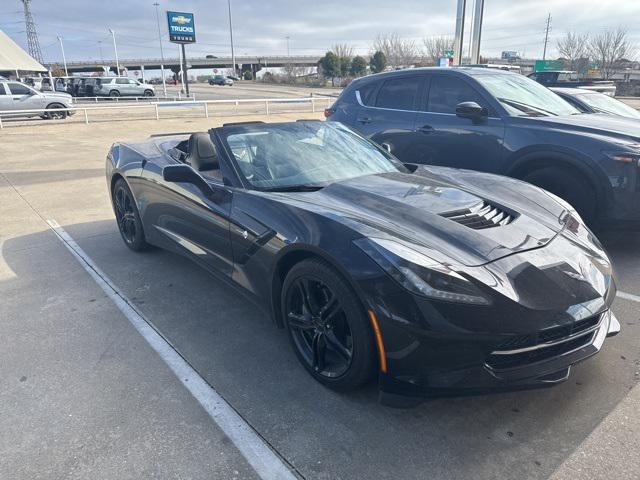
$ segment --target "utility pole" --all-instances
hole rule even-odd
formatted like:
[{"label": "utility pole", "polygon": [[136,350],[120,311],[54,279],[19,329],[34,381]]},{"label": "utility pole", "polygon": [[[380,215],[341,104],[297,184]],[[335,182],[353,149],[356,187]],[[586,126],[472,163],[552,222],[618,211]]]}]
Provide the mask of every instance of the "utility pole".
[{"label": "utility pole", "polygon": [[23,4],[27,38],[28,51],[30,56],[40,63],[43,64],[43,59],[35,24],[30,8],[30,4],[31,0],[21,0]]},{"label": "utility pole", "polygon": [[120,71],[118,55],[116,42],[114,29],[113,30],[109,28],[109,30],[112,36],[114,49],[116,64],[117,72],[117,76],[120,76]]},{"label": "utility pole", "polygon": [[62,53],[64,68],[65,72],[65,76],[68,76],[67,64],[66,59],[63,43],[61,36],[57,36],[57,38],[60,44]]},{"label": "utility pole", "polygon": [[104,58],[102,48],[102,42],[100,39],[98,42],[100,57],[101,64],[102,63],[104,63]]},{"label": "utility pole", "polygon": [[162,81],[164,96],[167,97],[166,83],[164,69],[164,58],[162,42],[162,37],[159,16],[159,12],[158,8],[160,3],[156,2],[152,4],[155,6],[158,32],[160,49],[161,57],[161,71]]},{"label": "utility pole", "polygon": [[550,29],[551,19],[551,15],[549,12],[546,25],[545,39],[544,44],[543,56],[543,60],[547,59],[546,58],[546,55],[548,40]]},{"label": "utility pole", "polygon": [[230,35],[231,49],[231,53],[233,68],[233,76],[235,77],[237,73],[236,66],[235,56],[234,51],[233,32],[232,21],[231,4],[231,0],[228,0],[228,7],[229,27]]},{"label": "utility pole", "polygon": [[456,21],[454,43],[454,57],[453,61],[454,65],[460,65],[462,62],[462,55],[464,35],[465,12],[466,10],[466,0],[458,0],[457,7]]},{"label": "utility pole", "polygon": [[480,53],[481,39],[483,20],[484,0],[475,0],[475,5],[473,19],[472,42],[472,47],[471,64],[480,64]]}]

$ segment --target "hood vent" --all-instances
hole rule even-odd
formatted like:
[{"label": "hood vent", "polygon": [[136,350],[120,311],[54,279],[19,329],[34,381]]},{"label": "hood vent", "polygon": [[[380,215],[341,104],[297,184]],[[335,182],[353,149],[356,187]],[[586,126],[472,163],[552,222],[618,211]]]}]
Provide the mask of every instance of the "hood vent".
[{"label": "hood vent", "polygon": [[516,216],[498,207],[492,205],[484,201],[472,207],[439,214],[441,216],[473,229],[477,230],[507,225],[511,223],[516,217]]}]

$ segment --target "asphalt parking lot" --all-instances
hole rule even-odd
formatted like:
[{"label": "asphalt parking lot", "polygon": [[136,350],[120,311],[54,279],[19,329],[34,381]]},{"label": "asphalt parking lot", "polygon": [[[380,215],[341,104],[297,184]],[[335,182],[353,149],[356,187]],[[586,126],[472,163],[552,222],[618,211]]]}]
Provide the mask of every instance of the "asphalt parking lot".
[{"label": "asphalt parking lot", "polygon": [[[621,335],[608,339],[599,355],[574,368],[568,382],[550,389],[480,396],[431,400],[414,409],[398,410],[378,405],[374,386],[353,394],[338,394],[320,387],[299,365],[283,331],[277,330],[256,306],[185,259],[157,249],[140,255],[127,250],[120,238],[109,201],[104,174],[104,157],[112,141],[141,139],[155,133],[205,130],[229,120],[220,117],[112,122],[93,124],[23,126],[0,131],[0,296],[0,336],[3,342],[0,362],[0,478],[258,478],[250,460],[206,412],[99,285],[50,228],[49,220],[59,224],[99,269],[210,386],[218,392],[287,468],[299,477],[313,479],[359,478],[514,479],[639,478],[640,462],[640,234],[604,231],[602,238],[615,263],[621,293],[613,308],[622,326]],[[297,119],[297,113],[269,116],[268,121]],[[264,117],[234,117],[231,122]]]}]

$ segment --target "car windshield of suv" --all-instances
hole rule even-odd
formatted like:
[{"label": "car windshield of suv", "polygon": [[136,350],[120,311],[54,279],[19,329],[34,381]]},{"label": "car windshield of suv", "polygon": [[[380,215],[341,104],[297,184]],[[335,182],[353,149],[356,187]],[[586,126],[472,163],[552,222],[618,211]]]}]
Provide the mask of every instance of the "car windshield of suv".
[{"label": "car windshield of suv", "polygon": [[626,104],[609,96],[599,93],[592,93],[576,94],[576,98],[593,108],[598,112],[640,119],[640,112]]},{"label": "car windshield of suv", "polygon": [[333,182],[370,174],[408,171],[397,159],[340,123],[311,122],[298,122],[290,124],[258,124],[230,127],[227,133],[223,129],[223,136],[244,177],[255,189],[273,191],[310,191],[317,190]]},{"label": "car windshield of suv", "polygon": [[553,92],[535,81],[517,74],[504,74],[494,75],[485,74],[478,75],[474,78],[491,93],[505,108],[513,116],[555,116],[579,114],[578,110]]}]

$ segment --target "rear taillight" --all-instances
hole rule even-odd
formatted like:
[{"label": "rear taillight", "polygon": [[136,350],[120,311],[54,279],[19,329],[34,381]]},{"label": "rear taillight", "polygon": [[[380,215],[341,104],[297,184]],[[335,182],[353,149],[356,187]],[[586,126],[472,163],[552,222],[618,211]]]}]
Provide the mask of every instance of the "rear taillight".
[{"label": "rear taillight", "polygon": [[331,115],[335,113],[335,109],[333,108],[327,108],[324,110],[324,114],[325,118],[329,118]]}]

